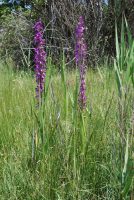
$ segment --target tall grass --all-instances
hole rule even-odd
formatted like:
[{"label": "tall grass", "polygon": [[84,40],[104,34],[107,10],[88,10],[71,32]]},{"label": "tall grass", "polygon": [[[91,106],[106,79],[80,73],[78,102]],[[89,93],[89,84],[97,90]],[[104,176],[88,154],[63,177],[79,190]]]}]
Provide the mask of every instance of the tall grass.
[{"label": "tall grass", "polygon": [[[47,86],[44,102],[40,110],[36,109],[34,99],[35,95],[34,92],[35,84],[31,75],[23,73],[19,74],[11,71],[2,70],[0,81],[1,83],[0,94],[0,132],[1,162],[0,169],[1,173],[0,196],[1,199],[89,199],[121,199],[122,186],[120,180],[120,170],[119,163],[121,162],[120,153],[120,138],[117,121],[117,95],[116,84],[113,71],[110,71],[102,69],[99,73],[90,71],[88,72],[86,81],[87,87],[88,106],[86,111],[82,114],[77,105],[77,100],[79,87],[77,77],[77,71],[71,72],[64,71],[64,61],[61,67],[62,74],[58,74],[51,76],[51,61],[49,61],[49,66]],[[127,128],[129,128],[129,124],[126,124]]]},{"label": "tall grass", "polygon": [[[117,26],[116,29],[116,54],[117,56],[114,65],[116,76],[116,80],[118,88],[118,124],[121,142],[120,143],[121,163],[120,168],[121,166],[121,189],[122,187],[121,198],[124,199],[128,199],[127,197],[133,182],[133,178],[134,172],[133,168],[134,164],[133,157],[133,148],[132,148],[134,144],[133,135],[134,115],[133,117],[134,107],[134,99],[132,93],[133,95],[134,85],[134,41],[130,33],[126,19],[125,18],[125,22],[126,23],[122,22],[122,27],[120,39],[120,44],[118,39]],[[127,124],[131,124],[128,126],[127,128]]]}]

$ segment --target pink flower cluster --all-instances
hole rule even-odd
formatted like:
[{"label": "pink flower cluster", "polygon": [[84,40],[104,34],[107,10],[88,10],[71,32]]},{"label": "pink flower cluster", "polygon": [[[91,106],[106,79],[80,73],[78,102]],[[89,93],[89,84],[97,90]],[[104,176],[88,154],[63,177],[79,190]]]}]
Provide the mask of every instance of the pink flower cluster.
[{"label": "pink flower cluster", "polygon": [[44,49],[45,44],[45,40],[43,39],[44,25],[41,20],[40,20],[36,22],[34,26],[35,35],[34,38],[34,46],[35,44],[34,53],[34,57],[35,69],[36,81],[37,85],[36,90],[36,96],[38,100],[38,102],[40,102],[42,98],[42,94],[44,90],[44,85],[46,73],[46,53]]},{"label": "pink flower cluster", "polygon": [[85,26],[83,17],[81,16],[80,16],[76,29],[75,36],[76,34],[76,38],[75,55],[76,65],[77,65],[80,71],[80,86],[79,97],[79,101],[80,107],[82,110],[85,109],[86,105],[86,86],[85,77],[86,69],[87,53],[87,48],[86,43],[84,37]]}]

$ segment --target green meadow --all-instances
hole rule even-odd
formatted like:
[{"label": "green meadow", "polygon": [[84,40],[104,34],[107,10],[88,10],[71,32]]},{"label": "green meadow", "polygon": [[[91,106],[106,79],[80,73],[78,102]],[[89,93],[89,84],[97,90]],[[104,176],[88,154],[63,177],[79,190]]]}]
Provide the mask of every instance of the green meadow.
[{"label": "green meadow", "polygon": [[69,200],[73,199],[80,200],[105,200],[129,199],[133,194],[133,162],[134,156],[133,147],[134,143],[133,138],[132,118],[133,114],[133,101],[134,97],[132,83],[125,94],[128,96],[119,97],[115,70],[104,67],[94,70],[88,70],[86,78],[86,84],[87,106],[86,110],[80,111],[78,104],[79,78],[77,69],[70,72],[64,69],[65,65],[64,62],[59,72],[52,73],[53,69],[51,62],[49,62],[47,71],[46,88],[44,93],[43,102],[38,108],[36,104],[35,91],[36,85],[34,75],[30,72],[15,72],[3,64],[1,64],[0,83],[0,179],[0,200],[30,199],[41,200],[41,199],[50,200],[56,199],[61,200]]}]

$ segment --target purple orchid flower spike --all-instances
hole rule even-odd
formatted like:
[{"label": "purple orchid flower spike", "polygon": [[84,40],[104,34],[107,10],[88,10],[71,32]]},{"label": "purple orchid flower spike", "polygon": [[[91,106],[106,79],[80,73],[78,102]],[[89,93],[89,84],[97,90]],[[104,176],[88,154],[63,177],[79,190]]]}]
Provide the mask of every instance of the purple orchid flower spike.
[{"label": "purple orchid flower spike", "polygon": [[34,55],[35,71],[36,81],[37,85],[36,90],[36,96],[38,103],[39,104],[42,100],[42,94],[44,90],[44,86],[46,74],[46,53],[44,49],[45,44],[45,40],[43,38],[44,25],[41,20],[40,20],[36,22],[34,26],[35,35],[34,38],[34,44],[35,46],[34,51]]},{"label": "purple orchid flower spike", "polygon": [[75,34],[76,36],[75,54],[76,65],[77,65],[80,71],[80,84],[79,99],[79,103],[80,107],[82,110],[86,108],[86,86],[85,77],[86,71],[87,55],[87,47],[84,37],[85,27],[84,20],[82,16],[80,16],[79,19],[79,21],[77,25]]}]

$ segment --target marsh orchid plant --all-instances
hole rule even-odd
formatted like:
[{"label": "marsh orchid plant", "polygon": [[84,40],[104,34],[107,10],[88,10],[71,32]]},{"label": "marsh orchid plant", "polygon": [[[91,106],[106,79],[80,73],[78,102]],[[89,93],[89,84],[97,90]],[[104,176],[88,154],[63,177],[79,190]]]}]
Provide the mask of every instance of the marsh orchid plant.
[{"label": "marsh orchid plant", "polygon": [[75,33],[76,39],[75,52],[75,56],[76,64],[80,71],[80,84],[79,99],[79,103],[80,107],[82,110],[86,108],[86,86],[85,77],[86,71],[87,55],[87,48],[86,43],[84,37],[85,27],[84,20],[82,16],[80,16],[79,19],[76,29]]},{"label": "marsh orchid plant", "polygon": [[35,35],[34,38],[34,47],[35,45],[34,52],[34,58],[35,68],[36,84],[37,82],[36,91],[36,97],[39,104],[42,100],[42,95],[44,90],[44,86],[46,74],[46,53],[44,48],[45,44],[45,40],[43,38],[44,29],[44,25],[42,21],[40,20],[36,22],[34,26]]}]

